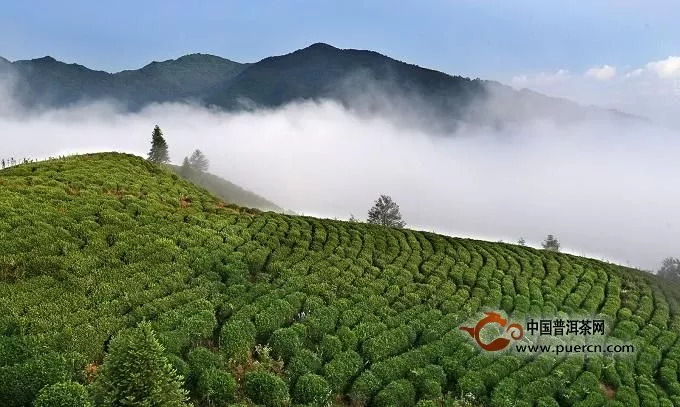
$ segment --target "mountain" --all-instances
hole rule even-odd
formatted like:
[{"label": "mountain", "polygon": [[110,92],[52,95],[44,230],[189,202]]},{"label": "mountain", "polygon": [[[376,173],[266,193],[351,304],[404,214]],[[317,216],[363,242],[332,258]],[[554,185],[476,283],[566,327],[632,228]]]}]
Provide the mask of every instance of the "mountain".
[{"label": "mountain", "polygon": [[238,74],[249,65],[205,54],[190,54],[177,59],[160,62],[153,62],[140,69],[123,71],[113,74],[101,71],[95,71],[77,64],[67,64],[48,57],[24,61],[17,61],[4,69],[13,75],[15,96],[22,105],[29,107],[62,107],[78,103],[96,100],[112,100],[120,103],[129,110],[137,110],[151,103],[158,102],[172,102],[192,100],[200,101],[201,95],[213,87]]},{"label": "mountain", "polygon": [[154,102],[190,101],[229,110],[280,106],[294,101],[332,99],[360,113],[389,112],[396,118],[406,116],[410,121],[419,120],[423,123],[438,123],[447,129],[463,123],[498,126],[535,119],[547,119],[563,122],[593,118],[636,119],[630,115],[594,107],[585,107],[563,99],[553,98],[526,90],[519,91],[496,82],[455,76],[399,61],[373,51],[336,48],[328,44],[318,43],[285,55],[269,57],[254,63],[240,63],[205,54],[192,54],[174,60],[152,63],[140,69],[120,72],[114,74],[91,70],[78,64],[66,64],[49,57],[11,63],[10,68],[17,80],[17,99],[26,106],[61,107],[79,102],[100,99],[116,100],[132,111]]},{"label": "mountain", "polygon": [[[108,344],[144,320],[152,326],[151,338],[162,362],[173,364],[196,407],[219,405],[412,406],[464,405],[521,406],[680,406],[678,370],[680,363],[680,288],[647,273],[586,258],[515,245],[457,238],[412,230],[258,211],[223,205],[222,200],[165,169],[133,155],[105,153],[23,164],[0,170],[0,403],[4,407],[47,405],[33,402],[41,388],[75,380],[94,396],[97,388],[116,394],[118,383],[134,380],[137,370],[102,389],[95,377],[128,348]],[[56,405],[76,405],[50,387]],[[128,360],[147,356],[137,348],[122,355]],[[163,376],[149,375],[141,389],[147,389]],[[508,347],[501,350],[484,350],[491,344]]]}]

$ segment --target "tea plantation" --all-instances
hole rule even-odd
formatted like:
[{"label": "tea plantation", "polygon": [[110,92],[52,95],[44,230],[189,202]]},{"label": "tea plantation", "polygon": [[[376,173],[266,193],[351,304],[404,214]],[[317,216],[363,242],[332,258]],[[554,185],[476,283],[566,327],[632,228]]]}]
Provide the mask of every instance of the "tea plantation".
[{"label": "tea plantation", "polygon": [[[143,324],[163,346],[162,352],[180,376],[192,404],[199,406],[260,405],[447,406],[680,406],[680,313],[678,288],[642,272],[589,259],[508,244],[485,242],[364,224],[267,213],[228,205],[168,170],[127,154],[101,153],[20,165],[0,171],[0,406],[49,405],[59,392],[70,391],[74,400],[85,403],[108,352],[113,349],[117,333]],[[481,351],[460,325],[491,309],[506,313],[512,320],[526,316],[591,315],[607,319],[607,334],[636,345],[634,356],[540,355],[531,356]]]}]

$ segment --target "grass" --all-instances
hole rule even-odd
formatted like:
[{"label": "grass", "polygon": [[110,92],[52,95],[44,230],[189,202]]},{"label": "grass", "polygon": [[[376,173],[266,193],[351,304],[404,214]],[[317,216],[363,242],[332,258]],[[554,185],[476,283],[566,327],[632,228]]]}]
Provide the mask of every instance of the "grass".
[{"label": "grass", "polygon": [[[515,406],[547,405],[680,406],[680,360],[678,288],[642,272],[586,258],[517,246],[365,224],[263,212],[231,205],[166,170],[129,154],[101,153],[19,165],[0,171],[0,406],[29,406],[42,386],[72,379],[87,385],[95,377],[112,335],[143,320],[150,320],[173,366],[183,375],[193,402],[199,406],[214,405],[206,388],[207,372],[224,371],[236,379],[237,387],[224,398],[246,403],[275,396],[280,404],[343,405],[407,406],[474,405]],[[497,354],[481,351],[459,326],[482,316],[490,308],[516,320],[537,316],[594,316],[607,320],[608,338],[634,344],[637,352],[630,357],[539,354],[530,358],[509,352]]]}]

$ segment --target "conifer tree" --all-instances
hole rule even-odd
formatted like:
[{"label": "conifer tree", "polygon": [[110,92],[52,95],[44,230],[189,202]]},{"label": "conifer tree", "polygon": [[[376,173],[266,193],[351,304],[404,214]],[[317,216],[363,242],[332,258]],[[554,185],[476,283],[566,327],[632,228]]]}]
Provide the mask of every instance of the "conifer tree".
[{"label": "conifer tree", "polygon": [[149,322],[142,322],[135,328],[122,331],[113,338],[109,345],[109,351],[93,385],[95,394],[98,404],[115,407],[136,406],[190,407],[187,396],[187,392],[182,387],[183,377],[177,374],[168,360],[164,355],[164,348],[156,338]]},{"label": "conifer tree", "polygon": [[209,167],[209,162],[205,155],[200,150],[196,149],[189,158],[189,162],[193,170],[197,171],[202,173],[207,171]]},{"label": "conifer tree", "polygon": [[157,164],[161,164],[168,163],[169,159],[168,146],[163,136],[163,132],[157,124],[153,129],[151,147],[148,157],[148,160],[152,162]]},{"label": "conifer tree", "polygon": [[191,176],[193,171],[193,169],[190,162],[188,157],[185,156],[183,160],[182,166],[180,168],[180,173],[183,177],[187,178]]}]

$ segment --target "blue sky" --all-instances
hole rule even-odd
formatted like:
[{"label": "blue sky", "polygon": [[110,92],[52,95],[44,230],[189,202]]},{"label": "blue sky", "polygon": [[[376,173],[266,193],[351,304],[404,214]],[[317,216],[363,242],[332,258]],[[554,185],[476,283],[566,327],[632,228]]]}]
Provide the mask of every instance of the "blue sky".
[{"label": "blue sky", "polygon": [[68,62],[77,62],[92,68],[114,71],[141,67],[152,60],[170,59],[192,52],[206,52],[239,61],[255,61],[267,56],[286,53],[316,42],[327,42],[339,47],[372,49],[406,61],[456,74],[503,80],[517,75],[565,69],[574,72],[605,64],[634,67],[679,54],[680,40],[680,2],[665,0],[658,1],[601,0],[581,1],[503,0],[340,1],[289,0],[233,1],[122,0],[114,2],[36,0],[32,1],[4,0],[0,17],[0,55],[12,60],[50,55]]}]

